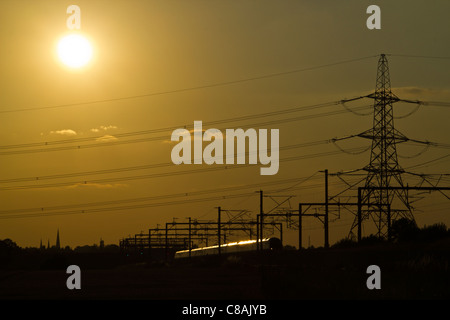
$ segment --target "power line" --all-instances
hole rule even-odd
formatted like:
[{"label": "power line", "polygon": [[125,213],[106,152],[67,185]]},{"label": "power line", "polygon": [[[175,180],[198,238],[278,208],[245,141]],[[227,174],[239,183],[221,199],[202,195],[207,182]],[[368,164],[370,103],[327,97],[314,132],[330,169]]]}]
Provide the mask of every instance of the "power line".
[{"label": "power line", "polygon": [[[300,106],[268,112],[254,114],[248,115],[204,122],[203,124],[208,126],[227,123],[243,121],[251,119],[267,117],[272,117],[278,115],[298,112],[321,108],[339,104],[338,100],[333,102],[329,102],[304,106]],[[6,145],[0,146],[0,149],[22,148],[29,147],[45,146],[61,144],[94,141],[102,138],[104,136],[91,137],[70,139],[66,139],[51,141],[31,143]],[[121,138],[139,135],[154,134],[154,133],[169,132],[179,128],[192,129],[194,124],[185,125],[187,124],[180,124],[180,125],[168,127],[145,130],[114,134],[115,138]]]},{"label": "power line", "polygon": [[[102,142],[97,144],[79,145],[65,146],[61,147],[47,148],[43,148],[23,150],[16,150],[10,151],[0,152],[0,156],[23,154],[46,152],[64,151],[71,150],[79,150],[81,149],[92,148],[114,146],[135,143],[155,141],[163,141],[169,138],[166,136],[158,136],[156,137],[152,137],[135,139],[131,140],[123,140],[108,142]],[[273,120],[264,122],[256,123],[240,126],[241,129],[245,129],[260,126],[267,126],[276,124],[292,122],[327,116],[335,115],[344,113],[346,111],[332,111],[326,113],[296,117],[292,117],[278,120]],[[368,107],[361,107],[365,109]],[[223,131],[224,129],[218,129]]]},{"label": "power line", "polygon": [[408,156],[404,156],[399,153],[397,153],[397,154],[399,158],[410,159],[415,158],[423,154],[427,151],[428,151],[428,150],[430,146],[430,144],[426,144],[422,150],[417,153],[413,155]]},{"label": "power line", "polygon": [[[59,179],[95,175],[118,173],[132,171],[152,169],[173,166],[173,163],[159,163],[155,164],[118,168],[99,170],[50,175],[44,176],[37,176],[18,178],[6,179],[0,180],[0,183],[31,182],[39,182],[44,180]],[[348,150],[344,150],[335,143],[336,141],[343,140],[357,136],[356,134],[341,138],[336,138],[329,140],[322,140],[285,146],[280,148],[280,150],[285,150],[328,144],[330,141],[337,146],[340,151],[351,154],[360,154],[367,151],[371,147],[367,148],[360,147]],[[425,142],[426,146],[420,153],[410,157],[410,158],[418,156],[427,150],[430,145],[438,146],[439,144]],[[299,157],[301,158],[305,158],[327,155],[330,153],[326,152],[321,154],[305,155]],[[88,183],[85,181],[83,182],[73,182],[73,184]],[[421,164],[410,167],[410,168],[423,165],[428,163],[428,162]],[[440,160],[442,158],[438,158],[429,162]],[[411,140],[415,142],[425,143],[421,141]],[[245,155],[249,154],[247,151]],[[445,145],[443,146],[447,147],[449,146]],[[129,178],[133,180],[133,177]],[[14,186],[9,188],[15,188]],[[447,156],[441,157],[446,158]]]},{"label": "power line", "polygon": [[106,99],[94,100],[90,101],[49,106],[26,108],[11,110],[13,109],[0,111],[1,114],[5,113],[9,113],[31,111],[54,109],[96,104],[110,102],[121,101],[155,96],[178,93],[211,88],[236,84],[265,79],[287,75],[301,72],[310,71],[333,66],[364,60],[371,58],[377,57],[375,54],[374,56],[370,56],[346,60],[317,66],[309,67],[282,72],[269,74],[237,80],[221,82],[210,84],[192,87],[163,91],[149,93],[138,95]]},{"label": "power line", "polygon": [[[143,170],[174,166],[174,164],[170,162],[160,163],[145,165],[119,168],[99,170],[79,172],[58,174],[42,176],[38,176],[19,178],[6,179],[0,180],[0,184],[3,183],[26,182],[37,182],[45,180],[59,179],[75,177],[95,175],[105,174],[126,172],[131,171]],[[328,139],[316,141],[296,144],[280,147],[279,150],[287,150],[320,145],[329,143]],[[252,153],[246,152],[242,154],[238,153],[236,156],[243,155],[247,156]],[[231,158],[231,156],[227,156],[226,158]]]},{"label": "power line", "polygon": [[[425,162],[418,164],[407,167],[406,169],[408,169],[420,167],[431,163],[445,159],[450,157],[450,154],[449,154],[442,156]],[[447,161],[450,159],[445,160]]]},{"label": "power line", "polygon": [[33,214],[29,213],[21,214],[10,215],[0,216],[0,219],[22,218],[26,218],[46,216],[63,215],[78,214],[82,214],[95,213],[109,211],[118,211],[138,209],[145,208],[161,206],[176,205],[198,202],[226,199],[248,196],[255,193],[253,191],[248,193],[242,193],[233,195],[219,196],[195,199],[173,201],[169,202],[165,202],[148,204],[134,205],[115,207],[104,208],[90,209],[84,209],[67,211],[50,213],[37,213]]},{"label": "power line", "polygon": [[388,56],[400,57],[417,58],[435,59],[440,59],[449,60],[450,58],[449,56],[431,56],[419,55],[415,55],[397,54],[385,54]]},{"label": "power line", "polygon": [[311,179],[315,176],[317,175],[318,171],[315,172],[315,173],[310,176],[309,176],[305,178],[301,178],[303,179],[298,182],[297,182],[293,185],[285,188],[274,191],[271,191],[271,193],[274,193],[283,192],[287,190],[291,190],[293,189],[300,184],[302,184]]},{"label": "power line", "polygon": [[[310,180],[315,176],[314,175],[304,178],[295,178],[275,181],[263,183],[232,187],[227,187],[183,193],[128,199],[89,203],[36,208],[29,208],[0,211],[0,219],[23,218],[27,218],[49,216],[60,215],[83,214],[113,211],[118,211],[138,209],[153,207],[175,205],[198,202],[203,202],[217,200],[224,200],[228,199],[255,196],[255,191],[245,193],[231,194],[193,199],[187,199],[171,201],[121,206],[120,205],[139,202],[151,201],[155,200],[195,196],[205,194],[210,194],[233,190],[251,189],[281,184],[291,183],[302,179],[293,186],[288,187],[290,190],[309,189],[322,187],[322,183],[305,186],[298,186]],[[275,193],[283,190],[269,190],[268,193]],[[119,205],[112,207],[103,207],[106,205]],[[337,183],[332,183],[329,185],[337,185]],[[97,207],[101,207],[94,209],[88,207]],[[316,177],[313,179],[318,179],[321,177]],[[85,208],[83,209],[75,209],[77,208]]]},{"label": "power line", "polygon": [[[48,151],[58,151],[116,145],[143,142],[165,140],[168,136],[161,136],[118,141],[116,140],[108,142],[106,141],[90,145],[78,145],[62,147],[47,148],[47,147],[52,145],[67,144],[94,141],[98,142],[103,137],[93,137],[70,139],[66,139],[54,141],[31,143],[8,145],[0,146],[0,150],[17,149],[35,147],[46,147],[46,148],[12,151],[0,152],[0,155],[7,155],[39,152]],[[294,108],[259,114],[213,121],[203,123],[203,125],[208,126],[225,123],[265,117],[271,117],[278,115],[309,110],[317,108],[321,108],[339,104],[340,101],[326,103]],[[243,128],[289,122],[304,120],[340,114],[345,112],[345,110],[335,110],[322,113],[288,118],[249,124],[240,127]],[[138,135],[143,135],[161,132],[172,131],[179,128],[192,129],[194,124],[189,125],[183,125],[166,128],[162,128],[118,134],[113,135],[116,139]],[[370,106],[363,106],[354,109],[357,110],[366,109]]]},{"label": "power line", "polygon": [[450,103],[446,102],[427,101],[423,101],[425,102],[422,102],[422,104],[427,105],[433,106],[446,107],[450,107]]},{"label": "power line", "polygon": [[417,108],[415,108],[411,111],[401,116],[395,116],[392,118],[397,119],[403,119],[408,117],[415,113],[419,110],[421,105],[423,104],[419,103],[418,103],[416,107]]},{"label": "power line", "polygon": [[[9,210],[4,210],[0,211],[0,215],[3,214],[17,213],[62,210],[70,208],[74,208],[98,206],[112,205],[141,202],[183,197],[189,197],[213,193],[218,193],[230,191],[235,191],[244,189],[257,188],[267,186],[297,182],[298,180],[304,178],[292,178],[286,179],[262,183],[249,184],[245,185],[237,186],[216,188],[212,189],[188,192],[183,192],[171,194],[136,198],[118,200],[114,200],[99,202],[95,202],[71,205],[66,205],[47,207],[32,208]],[[301,180],[301,183],[306,182]]]},{"label": "power line", "polygon": [[[414,104],[429,106],[448,107],[450,107],[450,102],[431,101],[412,100],[404,99],[398,99],[398,101],[407,103]],[[413,113],[417,111],[418,110],[414,110]]]},{"label": "power line", "polygon": [[[172,172],[156,173],[144,175],[120,177],[116,178],[109,178],[93,180],[76,181],[56,183],[36,185],[27,185],[17,186],[1,187],[0,190],[6,191],[7,190],[21,190],[25,189],[48,188],[62,187],[66,186],[85,185],[85,186],[106,183],[112,183],[133,180],[137,180],[159,178],[177,175],[193,174],[198,173],[204,173],[216,171],[229,170],[252,166],[256,166],[253,164],[240,164],[238,165],[221,165],[199,169],[184,170]],[[280,162],[285,162],[294,161],[318,157],[340,154],[340,151],[326,152],[289,157],[289,158],[280,159]],[[359,150],[361,148],[355,148],[355,150]]]},{"label": "power line", "polygon": [[[398,143],[403,142],[401,143],[410,142],[420,144],[424,144],[430,146],[441,148],[448,149],[450,148],[450,144],[428,141],[424,141],[415,139],[407,138],[408,137],[402,135],[397,132],[394,132],[394,136],[397,141],[395,142]],[[357,134],[350,135],[338,138],[335,138],[331,139],[331,143],[332,142],[339,148],[336,143],[338,141],[350,139],[356,137],[369,138],[367,137],[372,138],[374,134],[369,131],[367,131]],[[345,149],[341,151],[345,152]]]},{"label": "power line", "polygon": [[[101,141],[106,136],[99,136],[83,138],[67,139],[52,141],[18,144],[6,145],[0,146],[0,150],[17,149],[39,147],[45,147],[35,149],[6,151],[0,152],[0,155],[10,155],[31,153],[61,151],[111,146],[154,141],[159,141],[167,139],[167,136],[148,137],[126,140],[118,140],[119,138],[150,134],[161,132],[172,131],[178,128],[192,129],[194,125],[181,125],[170,127],[123,133],[112,136],[113,141]],[[360,106],[352,110],[345,106],[346,101],[356,100],[354,99],[344,100],[307,106],[291,108],[277,111],[219,120],[203,123],[207,126],[245,120],[272,116],[326,107],[339,104],[343,104],[346,110],[358,115],[367,115],[358,113],[355,111],[368,109],[371,105]],[[249,124],[240,127],[243,128],[292,122],[310,119],[335,115],[345,112],[341,110],[335,110],[322,113],[274,120],[263,122]],[[87,142],[93,141],[97,143],[84,145],[76,145],[48,148],[48,146],[63,144],[69,144]],[[443,143],[423,142],[421,143],[430,143],[436,147],[450,148],[450,145],[442,144]],[[410,115],[416,111],[417,109],[402,117],[402,118]],[[427,104],[430,102],[422,102],[419,101],[416,103]],[[417,140],[408,139],[415,142],[421,142]],[[359,97],[355,99],[365,98]]]}]

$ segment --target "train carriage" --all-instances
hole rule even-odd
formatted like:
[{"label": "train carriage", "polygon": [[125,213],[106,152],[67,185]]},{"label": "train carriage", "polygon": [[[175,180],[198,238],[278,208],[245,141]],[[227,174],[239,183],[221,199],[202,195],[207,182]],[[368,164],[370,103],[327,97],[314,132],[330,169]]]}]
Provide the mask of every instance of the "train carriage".
[{"label": "train carriage", "polygon": [[[250,252],[257,251],[257,240],[245,240],[242,241],[224,244],[220,246],[220,254],[228,254]],[[183,250],[175,252],[175,259],[185,258],[189,257],[196,257],[212,255],[219,255],[219,245],[214,246],[202,247],[189,250]],[[282,249],[282,244],[279,238],[266,238],[261,241],[263,251],[273,251]]]}]

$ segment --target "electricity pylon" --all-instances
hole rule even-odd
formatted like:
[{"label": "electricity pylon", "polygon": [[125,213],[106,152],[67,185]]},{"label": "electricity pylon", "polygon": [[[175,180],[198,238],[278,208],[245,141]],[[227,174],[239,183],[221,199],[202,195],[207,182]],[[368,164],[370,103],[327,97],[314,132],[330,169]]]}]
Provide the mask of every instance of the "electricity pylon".
[{"label": "electricity pylon", "polygon": [[[366,189],[363,190],[362,197],[363,211],[362,216],[363,220],[370,219],[375,223],[377,230],[377,236],[382,237],[386,237],[388,232],[389,219],[396,220],[403,217],[412,220],[414,220],[406,189],[382,189],[385,187],[404,187],[402,176],[403,170],[398,162],[396,145],[409,139],[394,128],[393,104],[400,100],[391,90],[388,62],[385,54],[381,54],[378,65],[376,84],[375,92],[367,97],[374,98],[374,106],[373,127],[357,136],[372,140],[370,163],[363,169],[367,171],[367,176],[365,182]],[[353,231],[357,224],[356,218],[349,233],[354,235]],[[390,207],[390,215],[387,213]]]}]

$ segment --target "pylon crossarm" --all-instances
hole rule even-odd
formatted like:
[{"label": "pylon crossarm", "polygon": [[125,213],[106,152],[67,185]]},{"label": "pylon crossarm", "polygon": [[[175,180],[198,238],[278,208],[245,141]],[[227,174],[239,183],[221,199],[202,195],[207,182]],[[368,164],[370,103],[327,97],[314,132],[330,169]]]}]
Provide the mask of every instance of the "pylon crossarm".
[{"label": "pylon crossarm", "polygon": [[[367,139],[373,140],[382,139],[387,140],[387,139],[391,140],[395,140],[395,143],[399,143],[403,142],[410,141],[416,142],[416,140],[410,139],[397,130],[393,129],[391,134],[389,135],[386,134],[380,135],[380,133],[372,128],[370,129],[365,131],[361,133],[354,135],[355,136]],[[424,143],[426,142],[420,141],[417,142]]]},{"label": "pylon crossarm", "polygon": [[403,100],[397,97],[394,93],[390,92],[388,92],[388,96],[384,96],[386,95],[386,92],[380,91],[382,92],[378,91],[365,96],[368,98],[375,99],[384,99],[382,100],[386,103],[395,103]]}]

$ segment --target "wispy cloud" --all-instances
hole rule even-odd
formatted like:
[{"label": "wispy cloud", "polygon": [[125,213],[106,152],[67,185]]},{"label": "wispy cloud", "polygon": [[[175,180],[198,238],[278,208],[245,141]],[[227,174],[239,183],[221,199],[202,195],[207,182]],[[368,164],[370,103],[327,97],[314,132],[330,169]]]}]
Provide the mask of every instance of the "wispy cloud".
[{"label": "wispy cloud", "polygon": [[97,183],[86,181],[88,182],[79,182],[62,186],[55,186],[43,187],[39,189],[42,190],[57,190],[78,189],[111,189],[128,188],[129,186],[128,184],[118,183]]},{"label": "wispy cloud", "polygon": [[445,100],[450,99],[450,89],[428,88],[421,87],[417,87],[411,86],[413,87],[400,87],[392,88],[392,90],[395,94],[401,98],[408,99],[429,99],[434,101],[439,100]]},{"label": "wispy cloud", "polygon": [[50,131],[50,134],[55,134],[62,135],[73,136],[77,135],[77,132],[71,129],[62,129],[64,130],[60,130]]},{"label": "wispy cloud", "polygon": [[[201,129],[203,130],[196,129],[192,129],[188,130],[186,129],[189,133],[192,142],[193,140],[199,139],[202,141],[206,139],[210,139],[207,142],[217,139],[221,139],[224,140],[226,135],[226,132],[219,132],[222,133],[218,136],[213,135],[208,129]],[[176,144],[180,141],[164,140],[163,139],[162,143],[167,143]],[[196,133],[201,133],[201,135],[199,136],[193,134]]]},{"label": "wispy cloud", "polygon": [[112,189],[123,188],[127,188],[128,186],[127,184],[115,183],[91,183],[87,182],[89,183],[79,183],[65,187],[66,188],[70,189],[79,188],[87,188],[106,189]]},{"label": "wispy cloud", "polygon": [[113,141],[118,140],[118,138],[114,136],[110,135],[104,135],[104,136],[97,138],[96,141],[105,142],[109,142]]},{"label": "wispy cloud", "polygon": [[104,125],[100,126],[99,127],[90,129],[90,131],[96,133],[100,132],[105,131],[116,129],[119,127],[113,125],[103,126]]}]

